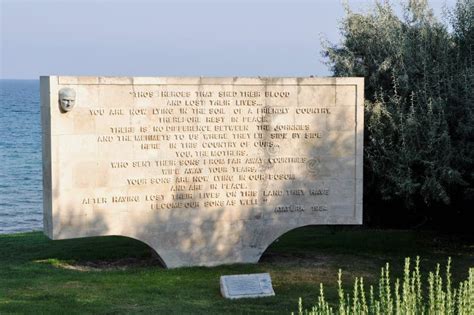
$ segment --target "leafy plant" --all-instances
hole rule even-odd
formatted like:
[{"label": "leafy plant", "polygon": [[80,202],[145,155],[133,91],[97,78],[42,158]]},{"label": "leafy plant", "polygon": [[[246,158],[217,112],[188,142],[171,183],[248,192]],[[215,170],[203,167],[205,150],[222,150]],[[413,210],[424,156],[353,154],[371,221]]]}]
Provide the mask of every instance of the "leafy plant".
[{"label": "leafy plant", "polygon": [[338,278],[338,294],[339,300],[337,306],[333,306],[325,299],[323,284],[320,284],[320,293],[317,299],[317,303],[309,310],[304,309],[301,297],[299,301],[298,315],[328,315],[337,314],[341,315],[360,314],[381,314],[385,315],[396,314],[457,314],[468,315],[474,313],[474,268],[470,268],[468,279],[459,283],[458,288],[453,288],[451,278],[451,259],[448,259],[444,279],[440,273],[440,265],[438,264],[435,271],[428,274],[428,292],[424,294],[419,264],[419,257],[416,258],[415,267],[411,268],[410,258],[405,259],[404,273],[402,279],[397,278],[394,283],[390,276],[390,267],[388,263],[381,270],[377,291],[371,284],[368,293],[363,278],[355,278],[351,294],[345,292],[342,283],[342,273],[339,269]]},{"label": "leafy plant", "polygon": [[[366,124],[364,149],[365,187],[366,210],[380,209],[380,203],[393,204],[392,212],[406,207],[413,212],[431,218],[431,209],[450,206],[457,211],[472,212],[471,206],[474,193],[474,104],[473,100],[474,82],[474,0],[459,0],[454,8],[448,12],[449,25],[437,22],[426,0],[406,0],[403,6],[403,18],[398,17],[389,1],[376,2],[371,11],[365,14],[356,13],[346,6],[346,16],[341,26],[343,39],[340,45],[325,43],[324,55],[335,76],[365,76],[365,119]],[[373,210],[367,218],[378,215]]]}]

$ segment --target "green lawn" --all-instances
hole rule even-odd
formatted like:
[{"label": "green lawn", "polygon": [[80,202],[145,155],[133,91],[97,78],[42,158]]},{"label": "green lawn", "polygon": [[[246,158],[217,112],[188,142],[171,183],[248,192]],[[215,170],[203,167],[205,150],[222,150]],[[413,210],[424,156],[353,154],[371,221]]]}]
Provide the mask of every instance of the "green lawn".
[{"label": "green lawn", "polygon": [[[59,241],[50,241],[40,232],[0,235],[0,314],[11,313],[43,313],[68,314],[83,313],[106,314],[152,313],[161,314],[258,314],[287,314],[297,310],[298,297],[303,297],[305,306],[309,306],[317,297],[320,281],[325,284],[326,296],[336,302],[336,282],[338,269],[342,268],[344,281],[348,290],[355,276],[363,276],[368,284],[377,281],[380,269],[386,262],[390,263],[395,275],[401,276],[405,257],[420,255],[424,280],[426,282],[427,271],[433,269],[438,261],[444,265],[449,256],[453,258],[452,269],[454,284],[467,277],[468,267],[474,267],[474,244],[456,237],[439,236],[431,232],[367,230],[362,228],[320,227],[305,227],[293,231],[283,236],[266,251],[259,264],[231,265],[209,268],[198,267],[167,270],[161,267],[147,246],[135,240],[119,237],[90,238]],[[222,298],[219,291],[219,277],[223,275],[259,272],[269,272],[272,277],[276,297],[230,301]]]}]

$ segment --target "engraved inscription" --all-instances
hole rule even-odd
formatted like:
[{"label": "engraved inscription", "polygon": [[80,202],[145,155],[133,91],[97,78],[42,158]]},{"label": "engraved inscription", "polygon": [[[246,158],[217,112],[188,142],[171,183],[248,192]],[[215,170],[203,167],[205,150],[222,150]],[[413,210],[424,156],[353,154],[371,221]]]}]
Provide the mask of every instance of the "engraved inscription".
[{"label": "engraved inscription", "polygon": [[[359,94],[363,91],[362,80],[350,78],[160,78],[51,77],[43,79],[42,96],[45,185],[45,231],[52,239],[100,235],[124,235],[142,240],[165,253],[163,259],[168,266],[205,265],[243,261],[255,261],[274,239],[291,228],[311,224],[359,224],[362,217],[362,168],[363,102]],[[75,109],[65,113],[65,105]]]},{"label": "engraved inscription", "polygon": [[248,276],[246,277],[238,278],[234,278],[230,281],[226,282],[227,289],[229,294],[232,295],[251,294],[249,295],[263,293],[263,291],[260,285],[260,282],[257,276]]},{"label": "engraved inscription", "polygon": [[233,299],[239,298],[256,297],[270,296],[274,295],[270,275],[267,273],[260,274],[250,274],[225,276],[221,276],[220,282],[222,295],[226,298]]},{"label": "engraved inscription", "polygon": [[[239,92],[235,91],[181,90],[180,85],[161,89],[131,90],[128,94],[138,101],[130,105],[130,109],[112,108],[106,109],[106,104],[99,104],[99,109],[90,110],[89,114],[97,117],[96,122],[104,126],[102,133],[97,135],[97,144],[105,150],[110,146],[120,150],[157,151],[157,156],[163,156],[167,159],[133,160],[115,160],[108,163],[117,180],[127,186],[160,186],[162,197],[150,200],[146,194],[130,196],[124,199],[112,197],[112,202],[143,203],[149,202],[148,209],[154,210],[198,207],[213,208],[225,207],[227,203],[218,199],[222,196],[232,197],[232,205],[255,207],[283,197],[290,197],[294,201],[300,199],[305,203],[311,202],[316,195],[310,185],[301,185],[300,189],[272,190],[258,189],[254,183],[279,186],[296,180],[299,175],[294,172],[305,165],[308,172],[313,175],[317,173],[319,165],[319,157],[313,154],[326,154],[315,149],[313,153],[301,152],[282,152],[282,148],[299,146],[302,140],[305,146],[317,148],[328,136],[328,130],[312,123],[315,117],[325,123],[325,118],[332,114],[328,104],[312,104],[310,99],[300,107],[288,106],[284,102],[277,106],[268,105],[272,99],[284,100],[298,96],[283,88],[278,91],[261,91],[248,88]],[[286,213],[303,212],[307,206],[276,206],[274,213]],[[146,169],[147,176],[121,177],[122,169]],[[183,197],[177,193],[188,191],[187,198],[194,201],[185,203],[175,201]],[[130,118],[115,123],[111,117],[119,116]],[[139,105],[142,99],[152,100],[145,105]],[[133,122],[135,116],[142,116],[141,121]],[[250,195],[247,189],[255,187]]]}]

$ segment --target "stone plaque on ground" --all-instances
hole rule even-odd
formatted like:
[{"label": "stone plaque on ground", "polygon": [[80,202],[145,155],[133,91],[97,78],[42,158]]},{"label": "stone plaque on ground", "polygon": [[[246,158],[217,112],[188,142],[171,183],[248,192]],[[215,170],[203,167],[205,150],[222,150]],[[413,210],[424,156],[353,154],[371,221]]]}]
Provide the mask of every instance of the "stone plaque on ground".
[{"label": "stone plaque on ground", "polygon": [[250,298],[271,296],[275,295],[272,285],[271,279],[269,273],[262,273],[258,274],[247,274],[239,275],[221,276],[220,281],[220,287],[222,296],[229,299]]},{"label": "stone plaque on ground", "polygon": [[41,78],[41,104],[43,136],[44,231],[52,240],[105,235],[122,235],[140,240],[154,249],[167,267],[202,265],[206,266],[242,262],[257,262],[264,251],[274,240],[289,230],[306,225],[347,224],[361,224],[362,218],[363,90],[363,78],[220,78],[126,77],[75,77],[52,76]]}]

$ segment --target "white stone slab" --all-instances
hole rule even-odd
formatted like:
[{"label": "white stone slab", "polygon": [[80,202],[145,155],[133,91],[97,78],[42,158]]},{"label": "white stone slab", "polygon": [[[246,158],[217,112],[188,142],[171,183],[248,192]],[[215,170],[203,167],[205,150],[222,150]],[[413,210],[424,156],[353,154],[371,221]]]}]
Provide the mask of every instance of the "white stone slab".
[{"label": "white stone slab", "polygon": [[209,266],[233,263],[255,263],[272,242],[287,231],[306,225],[329,224],[362,224],[363,78],[281,78],[77,77],[41,77],[41,103],[43,139],[44,231],[51,239],[61,239],[107,235],[122,235],[140,240],[155,250],[167,267],[204,265]]},{"label": "white stone slab", "polygon": [[269,273],[262,273],[258,274],[247,274],[235,275],[221,276],[220,281],[220,287],[222,296],[229,299],[252,298],[274,296],[275,294],[272,286],[272,282]]}]

